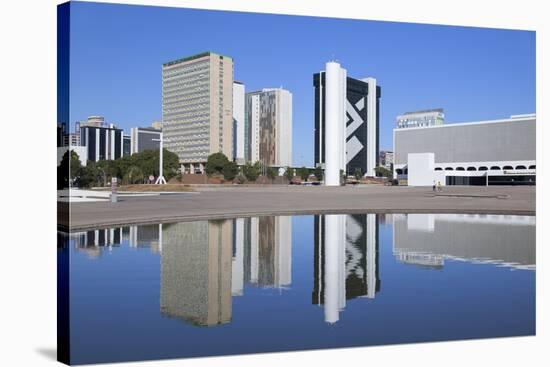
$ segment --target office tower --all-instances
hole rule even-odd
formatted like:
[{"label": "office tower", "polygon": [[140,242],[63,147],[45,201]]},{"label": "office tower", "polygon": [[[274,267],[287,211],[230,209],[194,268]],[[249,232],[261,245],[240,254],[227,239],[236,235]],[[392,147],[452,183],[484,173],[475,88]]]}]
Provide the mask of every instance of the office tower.
[{"label": "office tower", "polygon": [[444,111],[441,107],[436,109],[432,109],[412,112],[407,112],[402,115],[397,116],[396,121],[397,128],[425,127],[430,126],[438,126],[444,124]]},{"label": "office tower", "polygon": [[248,147],[248,152],[245,159],[252,162],[260,161],[264,166],[281,167],[292,166],[292,94],[287,90],[280,88],[273,88],[269,89],[264,89],[246,94],[246,135]]},{"label": "office tower", "polygon": [[231,220],[211,220],[213,221],[185,222],[163,225],[162,238],[160,308],[163,315],[182,319],[195,325],[206,326],[213,326],[230,322],[232,313],[231,287],[233,226]]},{"label": "office tower", "polygon": [[[381,95],[381,89],[374,78],[356,79],[347,76],[347,72],[337,62],[330,62],[326,64],[326,70],[313,75],[313,82],[315,89],[315,165],[325,168],[325,185],[339,185],[340,179],[339,171],[342,170],[348,174],[355,174],[358,169],[366,176],[375,176],[374,170],[378,163],[379,141],[379,102]],[[338,178],[335,177],[338,170]]]},{"label": "office tower", "polygon": [[123,149],[123,130],[116,128],[114,124],[108,124],[104,122],[104,118],[99,116],[90,116],[86,122],[80,122],[80,145],[86,147],[87,159],[92,161],[107,160],[113,160],[122,157]]},{"label": "office tower", "polygon": [[204,173],[204,166],[210,154],[221,152],[229,158],[232,158],[233,92],[233,62],[232,58],[210,52],[207,52],[165,63],[162,68],[163,92],[162,112],[164,147],[178,155],[184,173]]},{"label": "office tower", "polygon": [[232,157],[237,164],[244,164],[245,160],[245,85],[236,81],[233,84],[233,157]]},{"label": "office tower", "polygon": [[142,152],[145,150],[158,150],[160,146],[160,141],[162,134],[162,130],[151,128],[133,127],[135,128],[131,128],[131,154]]}]

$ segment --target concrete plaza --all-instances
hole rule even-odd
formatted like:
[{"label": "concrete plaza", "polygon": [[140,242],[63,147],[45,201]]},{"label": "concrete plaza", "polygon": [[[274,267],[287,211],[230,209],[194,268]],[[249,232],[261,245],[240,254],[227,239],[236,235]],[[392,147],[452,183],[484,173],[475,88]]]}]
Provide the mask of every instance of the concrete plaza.
[{"label": "concrete plaza", "polygon": [[58,219],[61,227],[79,230],[120,225],[183,221],[244,216],[305,214],[350,213],[368,212],[383,213],[473,213],[495,214],[535,215],[535,187],[515,186],[446,186],[441,193],[433,193],[431,188],[370,185],[360,186],[328,187],[320,186],[242,186],[195,187],[196,192],[122,197],[118,203],[102,202],[81,202],[71,203],[70,218],[70,226],[68,222],[68,203],[58,203]]}]

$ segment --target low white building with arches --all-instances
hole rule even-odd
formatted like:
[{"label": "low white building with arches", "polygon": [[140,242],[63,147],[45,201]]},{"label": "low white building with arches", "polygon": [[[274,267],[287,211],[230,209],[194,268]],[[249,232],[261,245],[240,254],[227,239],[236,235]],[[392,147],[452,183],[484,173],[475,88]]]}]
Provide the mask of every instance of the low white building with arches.
[{"label": "low white building with arches", "polygon": [[424,127],[393,129],[394,157],[394,179],[411,186],[430,186],[438,182],[444,185],[534,185],[536,181],[536,114],[513,115],[508,119],[495,120]]}]

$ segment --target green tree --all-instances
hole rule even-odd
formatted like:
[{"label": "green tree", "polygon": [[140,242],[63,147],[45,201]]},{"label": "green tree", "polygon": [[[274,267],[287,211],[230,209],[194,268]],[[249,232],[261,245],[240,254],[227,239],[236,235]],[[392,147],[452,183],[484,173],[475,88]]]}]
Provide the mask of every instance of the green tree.
[{"label": "green tree", "polygon": [[315,169],[314,172],[314,174],[316,178],[318,181],[322,181],[323,179],[323,171],[322,167],[318,165]]},{"label": "green tree", "polygon": [[391,171],[386,168],[382,166],[379,166],[375,168],[376,175],[378,176],[390,178],[393,178],[393,174],[392,171]]},{"label": "green tree", "polygon": [[207,161],[205,168],[206,174],[210,176],[214,174],[223,174],[223,169],[229,162],[228,158],[222,153],[218,152],[219,153],[214,153],[208,156]]},{"label": "green tree", "polygon": [[266,173],[267,177],[271,179],[272,181],[277,175],[277,170],[275,168],[271,167],[267,167],[267,169]]},{"label": "green tree", "polygon": [[294,168],[290,167],[286,167],[285,172],[284,174],[286,178],[290,181],[292,180],[295,174],[295,172]]},{"label": "green tree", "polygon": [[261,164],[258,161],[253,164],[249,162],[246,163],[243,167],[243,173],[247,180],[253,182],[257,179],[260,173],[261,168]]},{"label": "green tree", "polygon": [[63,155],[60,164],[57,168],[57,188],[61,189],[69,187],[69,179],[73,179],[73,184],[78,185],[78,180],[81,173],[82,166],[79,157],[77,153],[72,150],[67,150]]},{"label": "green tree", "polygon": [[309,170],[305,167],[303,166],[297,170],[297,175],[300,176],[303,181],[307,181],[307,180],[309,176]]},{"label": "green tree", "polygon": [[356,169],[355,167],[354,175],[357,180],[361,180],[362,176],[362,172],[361,168],[357,167]]},{"label": "green tree", "polygon": [[231,181],[236,177],[239,172],[239,169],[236,163],[228,161],[224,166],[222,170],[223,175],[225,180],[230,181]]}]

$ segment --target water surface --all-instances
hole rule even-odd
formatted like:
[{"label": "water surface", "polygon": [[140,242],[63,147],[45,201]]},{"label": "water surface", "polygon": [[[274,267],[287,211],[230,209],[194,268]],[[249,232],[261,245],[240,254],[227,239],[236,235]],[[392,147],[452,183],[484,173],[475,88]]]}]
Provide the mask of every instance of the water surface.
[{"label": "water surface", "polygon": [[483,215],[432,214],[278,216],[119,227],[72,233],[58,254],[70,254],[71,360],[76,364],[324,348],[528,335],[535,334],[535,217]]}]

